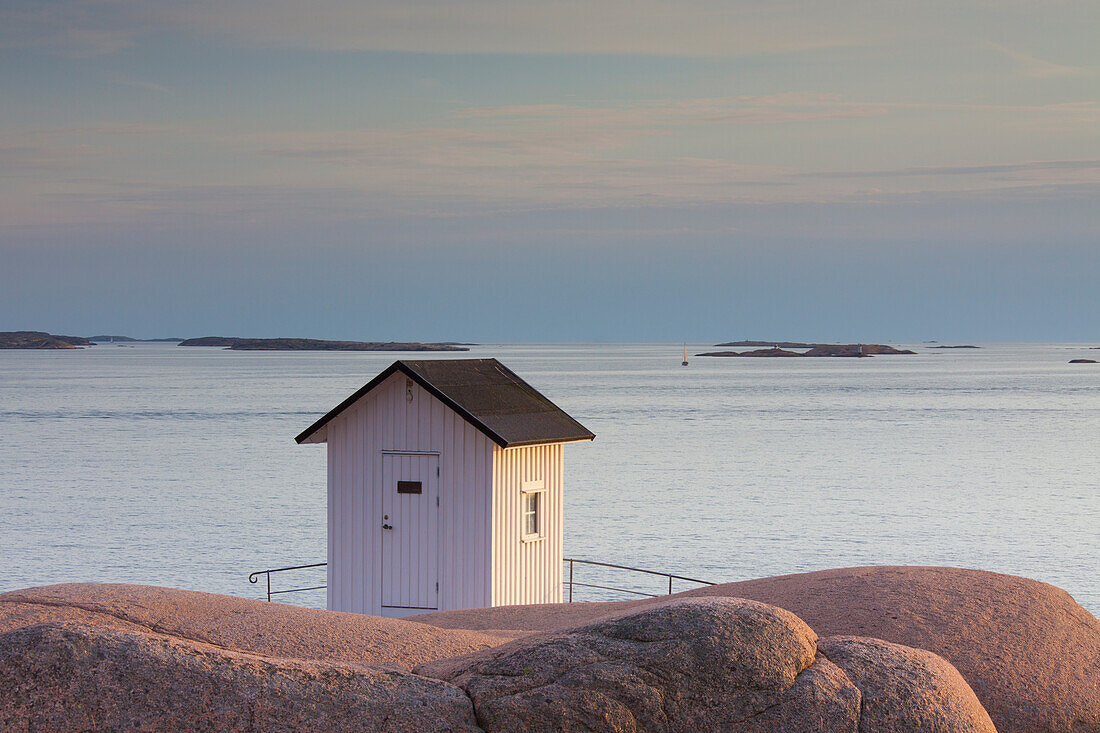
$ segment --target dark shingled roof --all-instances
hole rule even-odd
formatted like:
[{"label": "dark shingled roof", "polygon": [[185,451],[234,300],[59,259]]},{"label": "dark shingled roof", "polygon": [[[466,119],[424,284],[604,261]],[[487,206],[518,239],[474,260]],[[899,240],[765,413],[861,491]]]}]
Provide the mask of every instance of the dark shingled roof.
[{"label": "dark shingled roof", "polygon": [[497,360],[491,359],[458,359],[402,360],[397,361],[300,434],[295,441],[302,443],[395,372],[401,371],[443,402],[503,448],[518,446],[595,439],[593,434]]}]

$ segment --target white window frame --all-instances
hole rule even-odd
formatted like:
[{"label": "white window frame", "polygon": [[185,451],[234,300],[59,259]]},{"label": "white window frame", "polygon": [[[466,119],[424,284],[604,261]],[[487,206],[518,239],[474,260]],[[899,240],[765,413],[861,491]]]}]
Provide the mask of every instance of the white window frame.
[{"label": "white window frame", "polygon": [[[524,481],[521,486],[520,519],[521,542],[532,542],[541,540],[545,538],[546,518],[546,495],[545,484],[543,480],[536,480],[532,481]],[[530,493],[538,496],[535,515],[538,530],[534,533],[527,533],[527,497]]]}]

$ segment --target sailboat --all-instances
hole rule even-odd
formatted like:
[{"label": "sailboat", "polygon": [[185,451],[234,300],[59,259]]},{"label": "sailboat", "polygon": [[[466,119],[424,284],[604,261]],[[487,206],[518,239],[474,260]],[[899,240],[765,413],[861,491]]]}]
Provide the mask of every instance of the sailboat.
[{"label": "sailboat", "polygon": [[682,366],[688,366],[689,364],[687,357],[686,344],[685,342],[684,346],[683,355]]}]

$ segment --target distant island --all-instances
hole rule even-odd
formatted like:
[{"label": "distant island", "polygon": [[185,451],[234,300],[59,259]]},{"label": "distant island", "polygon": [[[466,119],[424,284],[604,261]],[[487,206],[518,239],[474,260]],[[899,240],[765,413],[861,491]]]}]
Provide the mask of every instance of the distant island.
[{"label": "distant island", "polygon": [[930,348],[935,349],[978,349],[982,347],[974,345],[939,345],[930,347]]},{"label": "distant island", "polygon": [[[903,355],[911,355],[917,353],[910,350],[900,350],[890,346],[878,344],[815,344],[792,342],[771,342],[744,341],[719,344],[716,346],[770,346],[771,348],[760,349],[749,351],[720,351],[699,353],[695,356],[724,357],[867,357],[880,354]],[[804,352],[796,352],[788,349],[808,349]]]},{"label": "distant island", "polygon": [[1074,364],[1082,364],[1080,363],[1092,364],[1099,363],[1095,360],[1089,359],[1073,359],[1067,363]]},{"label": "distant island", "polygon": [[776,349],[789,349],[793,348],[806,349],[829,345],[827,344],[777,341],[765,341],[743,340],[744,341],[727,342],[715,344],[718,347],[772,347]]},{"label": "distant island", "polygon": [[787,350],[780,348],[768,348],[741,352],[729,351],[707,352],[695,354],[697,356],[732,357],[803,357],[802,353]]},{"label": "distant island", "polygon": [[467,351],[470,344],[460,344],[456,342],[423,343],[417,342],[372,342],[344,341],[292,338],[275,338],[267,339],[209,336],[180,341],[178,345],[186,347],[220,347],[232,350],[328,351],[417,351],[440,352]]},{"label": "distant island", "polygon": [[277,338],[267,339],[211,336],[191,339],[169,338],[144,339],[115,335],[99,335],[87,338],[83,337],[52,334],[38,331],[0,332],[0,349],[76,349],[104,343],[128,344],[141,342],[154,343],[176,343],[180,346],[220,347],[235,350],[331,351],[365,351],[464,352],[476,344],[459,342],[368,342],[289,338]]},{"label": "distant island", "polygon": [[46,332],[30,331],[15,331],[11,332],[0,332],[0,349],[72,349],[96,345],[92,340],[81,337],[51,334]]},{"label": "distant island", "polygon": [[185,339],[179,338],[162,338],[140,339],[127,336],[115,335],[98,335],[96,336],[88,337],[88,340],[97,343],[106,343],[110,342],[121,343],[164,343],[181,342]]}]

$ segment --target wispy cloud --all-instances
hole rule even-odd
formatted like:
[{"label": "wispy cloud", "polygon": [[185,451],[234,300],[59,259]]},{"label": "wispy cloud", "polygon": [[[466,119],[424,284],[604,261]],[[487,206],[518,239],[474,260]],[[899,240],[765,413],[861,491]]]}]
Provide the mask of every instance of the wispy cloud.
[{"label": "wispy cloud", "polygon": [[620,0],[593,3],[587,0],[467,0],[457,3],[446,0],[377,0],[367,3],[350,0],[328,0],[323,11],[295,0],[268,0],[259,7],[246,0],[199,0],[172,6],[164,15],[175,25],[211,35],[222,35],[262,45],[349,50],[390,50],[441,53],[736,55],[867,44],[874,35],[835,18],[844,11],[836,6],[828,9],[782,0],[765,4],[738,0]]},{"label": "wispy cloud", "polygon": [[267,141],[255,154],[276,159],[289,158],[307,164],[306,178],[325,179],[373,193],[398,196],[408,201],[460,201],[480,205],[609,205],[630,202],[670,200],[688,201],[735,197],[741,200],[760,200],[762,190],[785,183],[776,180],[778,169],[769,166],[743,165],[730,161],[682,157],[647,159],[621,154],[622,141],[595,131],[573,138],[566,132],[545,137],[536,133],[503,135],[463,130],[428,129],[412,131],[368,130],[332,135],[279,135]]},{"label": "wispy cloud", "polygon": [[[876,0],[838,0],[824,4],[794,0],[428,0],[318,0],[309,3],[291,0],[7,0],[0,5],[0,48],[45,48],[66,56],[89,57],[113,53],[159,35],[169,34],[239,47],[344,51],[392,51],[437,54],[552,54],[718,57],[771,56],[834,49],[860,49],[880,60],[902,45],[929,54],[931,38],[941,38],[960,49],[987,35],[994,9],[982,0],[958,0],[950,4],[951,28],[944,29],[944,6],[939,3],[883,3]],[[1040,0],[1022,0],[998,11],[997,20],[1011,42],[986,44],[1009,59],[1019,75],[1039,79],[1097,75],[1098,65],[1060,63],[1018,50],[1011,44],[1026,36],[1037,22],[1052,27],[1094,27],[1096,16],[1089,3],[1051,3]]]},{"label": "wispy cloud", "polygon": [[114,151],[110,146],[73,143],[54,144],[29,142],[25,144],[0,144],[0,165],[7,175],[20,175],[32,172],[48,172],[53,173],[84,164],[89,160],[108,156]]},{"label": "wispy cloud", "polygon": [[988,45],[1011,59],[1016,73],[1021,76],[1029,78],[1044,79],[1066,77],[1080,77],[1095,76],[1100,74],[1100,68],[1059,64],[1017,51],[1011,49],[999,44],[990,42]]},{"label": "wispy cloud", "polygon": [[694,140],[710,136],[730,140],[735,129],[812,140],[814,129],[837,131],[837,126],[893,117],[904,120],[928,114],[965,119],[1033,119],[1048,125],[1100,116],[1096,104],[1015,106],[867,102],[834,95],[791,92],[600,106],[551,104],[466,107],[441,114],[427,125],[354,129],[232,132],[219,127],[127,123],[40,130],[0,131],[0,161],[19,177],[0,184],[7,215],[25,223],[35,220],[169,219],[182,216],[303,221],[385,215],[450,216],[469,211],[579,208],[853,202],[873,203],[926,194],[971,195],[1023,187],[1067,188],[1100,182],[1100,164],[1096,159],[1031,161],[1002,157],[968,164],[914,165],[848,170],[820,159],[745,155],[743,147],[691,149]]},{"label": "wispy cloud", "polygon": [[713,126],[805,124],[886,114],[881,105],[848,103],[831,95],[779,94],[609,107],[542,105],[467,108],[452,113],[448,125],[411,129],[368,129],[342,132],[270,134],[238,140],[240,151],[272,159],[293,160],[310,168],[312,176],[380,192],[399,192],[412,197],[440,197],[544,205],[615,205],[643,201],[774,201],[775,189],[796,187],[785,166],[740,163],[720,157],[651,154],[638,149],[647,139],[688,134],[690,129]]},{"label": "wispy cloud", "polygon": [[157,92],[163,94],[171,94],[173,90],[163,85],[151,81],[118,76],[111,79],[113,84]]},{"label": "wispy cloud", "polygon": [[806,170],[807,165],[742,162],[728,156],[655,153],[652,140],[686,140],[709,128],[725,132],[736,127],[811,125],[895,115],[904,118],[920,113],[1011,118],[1029,117],[1046,125],[1087,119],[1099,113],[1096,105],[928,105],[850,101],[834,95],[787,93],[774,95],[689,99],[664,103],[595,107],[554,104],[467,108],[453,112],[444,125],[415,129],[371,129],[330,133],[287,133],[240,140],[243,153],[304,163],[318,179],[418,198],[462,199],[483,204],[494,201],[518,205],[626,205],[639,202],[696,202],[759,203],[850,200],[933,191],[947,192],[1002,188],[1021,184],[1068,185],[1100,180],[1100,168],[1091,161],[1019,162],[961,166],[918,166],[873,170]]},{"label": "wispy cloud", "polygon": [[837,178],[885,178],[908,177],[966,176],[1008,175],[1046,173],[1078,172],[1093,173],[1100,172],[1100,160],[1070,160],[1066,161],[1041,161],[1010,164],[960,166],[915,167],[886,170],[852,171],[839,171],[805,174],[812,177]]},{"label": "wispy cloud", "polygon": [[142,3],[135,0],[7,0],[0,7],[0,48],[46,48],[61,55],[80,58],[110,54],[133,45],[135,40],[155,27],[149,12],[143,12]]},{"label": "wispy cloud", "polygon": [[105,54],[128,46],[141,36],[164,31],[184,32],[262,46],[340,50],[386,50],[440,53],[718,55],[789,52],[816,48],[865,45],[893,35],[885,26],[875,31],[849,18],[861,16],[861,8],[874,5],[867,0],[845,0],[827,7],[784,0],[761,3],[732,0],[616,0],[612,2],[590,2],[586,0],[468,0],[458,3],[447,0],[373,0],[328,0],[319,4],[288,0],[196,0],[143,3],[136,0],[8,0],[0,27],[0,47],[46,46],[71,55]]},{"label": "wispy cloud", "polygon": [[572,127],[600,127],[620,129],[652,128],[663,125],[777,124],[791,122],[809,122],[877,116],[888,113],[888,107],[881,104],[848,102],[834,94],[785,93],[781,94],[678,100],[660,103],[625,105],[614,107],[587,107],[563,105],[530,105],[472,108],[455,113],[455,119],[476,119],[496,124],[529,123]]}]

